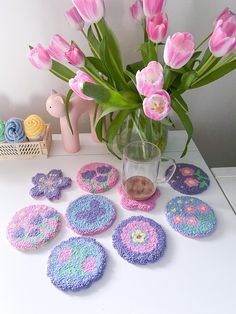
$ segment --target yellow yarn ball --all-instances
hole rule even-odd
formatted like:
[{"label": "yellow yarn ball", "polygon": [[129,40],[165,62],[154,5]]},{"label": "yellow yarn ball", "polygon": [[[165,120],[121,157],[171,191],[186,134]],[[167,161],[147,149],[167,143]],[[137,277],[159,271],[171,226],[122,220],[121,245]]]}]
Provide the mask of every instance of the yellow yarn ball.
[{"label": "yellow yarn ball", "polygon": [[39,139],[45,134],[46,126],[45,122],[44,122],[40,116],[34,114],[32,115],[31,115],[24,120],[24,125],[25,133],[29,140],[35,140]]}]

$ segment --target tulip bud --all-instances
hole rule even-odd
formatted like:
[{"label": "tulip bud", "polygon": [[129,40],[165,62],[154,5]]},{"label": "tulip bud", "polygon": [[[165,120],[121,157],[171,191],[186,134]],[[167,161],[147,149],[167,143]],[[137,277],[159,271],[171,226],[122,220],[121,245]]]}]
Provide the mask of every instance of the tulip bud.
[{"label": "tulip bud", "polygon": [[43,69],[48,70],[51,68],[52,64],[52,60],[49,54],[45,48],[40,44],[39,44],[29,52],[28,57],[28,58],[32,65],[33,65],[38,69]]},{"label": "tulip bud", "polygon": [[81,30],[84,28],[84,21],[80,15],[78,11],[75,7],[72,7],[72,8],[67,11],[66,10],[65,16],[70,25],[75,29],[80,31]]},{"label": "tulip bud", "polygon": [[143,0],[143,7],[144,13],[146,17],[152,17],[156,15],[157,15],[162,12],[165,6],[166,2],[166,0]]},{"label": "tulip bud", "polygon": [[70,79],[69,81],[69,85],[72,90],[83,99],[86,100],[91,100],[93,99],[89,97],[82,93],[83,85],[85,82],[94,83],[96,82],[86,73],[80,70],[79,70],[74,78]]},{"label": "tulip bud", "polygon": [[66,59],[73,65],[76,66],[80,67],[84,65],[85,59],[83,52],[75,45],[73,43],[70,47],[70,48],[65,54]]},{"label": "tulip bud", "polygon": [[135,20],[139,22],[142,21],[145,16],[144,15],[143,8],[143,4],[141,0],[136,0],[136,2],[130,7],[130,11],[132,16]]},{"label": "tulip bud", "polygon": [[172,68],[177,69],[178,69],[184,66],[191,58],[194,52],[194,39],[191,33],[182,33],[178,32],[173,35],[168,37],[165,45],[164,52],[164,60],[166,64]]},{"label": "tulip bud", "polygon": [[146,22],[146,26],[147,32],[149,39],[155,43],[158,43],[162,41],[165,37],[167,33],[168,29],[168,17],[166,13],[161,13],[157,15],[156,15],[152,18],[147,18]]},{"label": "tulip bud", "polygon": [[223,20],[225,22],[226,20],[234,15],[235,15],[229,8],[225,8],[216,19],[215,23],[214,24],[214,28],[219,20]]},{"label": "tulip bud", "polygon": [[78,11],[80,15],[85,22],[92,23],[96,23],[100,21],[103,17],[105,13],[105,9],[104,0],[71,0]]},{"label": "tulip bud", "polygon": [[65,54],[70,48],[70,44],[61,37],[61,36],[57,34],[55,35],[54,35],[50,43],[48,51],[51,56],[60,62],[64,60],[65,58]]},{"label": "tulip bud", "polygon": [[160,90],[154,94],[150,97],[144,99],[143,104],[143,109],[146,116],[154,120],[159,121],[167,117],[171,109],[171,102],[169,94],[164,90]]}]

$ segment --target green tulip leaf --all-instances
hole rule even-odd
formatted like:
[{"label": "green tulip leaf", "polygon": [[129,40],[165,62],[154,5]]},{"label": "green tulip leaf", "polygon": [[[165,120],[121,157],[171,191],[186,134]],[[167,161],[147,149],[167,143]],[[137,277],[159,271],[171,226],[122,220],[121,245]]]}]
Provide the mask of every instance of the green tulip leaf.
[{"label": "green tulip leaf", "polygon": [[93,53],[95,57],[100,58],[99,53],[99,46],[100,44],[98,40],[94,34],[91,24],[88,29],[87,35],[87,39],[92,52]]},{"label": "green tulip leaf", "polygon": [[126,70],[132,73],[135,74],[138,73],[136,72],[143,69],[144,68],[144,64],[143,61],[140,61],[136,62],[132,64],[127,65],[126,69],[128,69]]},{"label": "green tulip leaf", "polygon": [[140,49],[143,60],[144,66],[147,66],[150,61],[156,61],[157,59],[157,53],[155,48],[155,44],[153,42],[149,41],[150,42],[146,42],[141,45]]},{"label": "green tulip leaf", "polygon": [[69,113],[70,103],[70,99],[73,94],[73,90],[70,89],[67,94],[65,102],[65,110],[67,122],[68,124],[72,134],[73,134],[73,130],[70,119]]},{"label": "green tulip leaf", "polygon": [[197,75],[195,71],[192,70],[192,71],[187,72],[183,74],[181,80],[180,89],[187,90],[190,88]]},{"label": "green tulip leaf", "polygon": [[52,73],[59,78],[65,81],[66,82],[68,82],[70,79],[75,77],[76,73],[75,73],[71,70],[65,66],[54,60],[52,60],[52,66],[50,70],[51,74]]}]

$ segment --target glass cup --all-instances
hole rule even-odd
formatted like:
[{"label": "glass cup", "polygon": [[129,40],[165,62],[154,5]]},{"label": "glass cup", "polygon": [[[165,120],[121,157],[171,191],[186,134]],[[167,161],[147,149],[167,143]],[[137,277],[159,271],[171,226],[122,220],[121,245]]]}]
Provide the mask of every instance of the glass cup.
[{"label": "glass cup", "polygon": [[[159,148],[155,145],[148,142],[144,142],[139,141],[130,143],[123,149],[123,163],[122,182],[123,188],[128,197],[135,200],[141,201],[149,199],[155,192],[157,187],[157,184],[166,183],[170,180],[174,173],[176,169],[176,164],[174,159],[170,158],[165,158],[161,157],[161,152]],[[163,176],[163,178],[159,178],[160,166],[161,162],[171,162],[172,166],[171,171],[168,172],[168,176]]]}]

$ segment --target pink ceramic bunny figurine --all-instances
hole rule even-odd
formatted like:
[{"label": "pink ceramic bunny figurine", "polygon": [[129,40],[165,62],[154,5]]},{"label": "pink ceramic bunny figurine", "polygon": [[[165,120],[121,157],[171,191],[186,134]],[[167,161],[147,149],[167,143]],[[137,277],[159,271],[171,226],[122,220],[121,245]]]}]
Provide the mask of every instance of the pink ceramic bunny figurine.
[{"label": "pink ceramic bunny figurine", "polygon": [[[71,98],[70,103],[69,115],[73,131],[73,135],[70,129],[65,115],[65,96],[62,95],[53,90],[52,91],[51,95],[47,100],[46,104],[46,108],[50,115],[57,118],[60,118],[60,124],[63,144],[66,151],[70,153],[74,153],[80,151],[80,143],[78,129],[78,120],[83,112],[88,112],[90,119],[92,138],[98,142],[93,123],[93,119],[95,106],[95,101],[89,101],[81,99],[78,95]],[[100,110],[97,115],[101,114]]]}]

